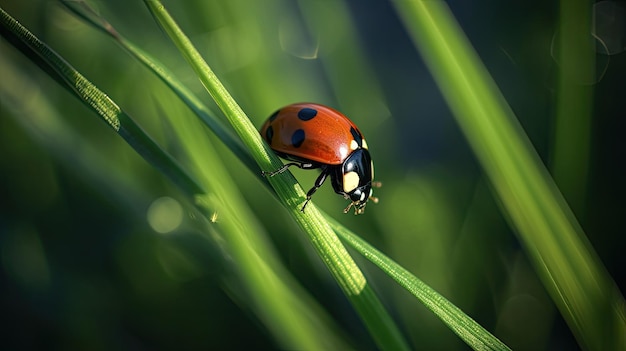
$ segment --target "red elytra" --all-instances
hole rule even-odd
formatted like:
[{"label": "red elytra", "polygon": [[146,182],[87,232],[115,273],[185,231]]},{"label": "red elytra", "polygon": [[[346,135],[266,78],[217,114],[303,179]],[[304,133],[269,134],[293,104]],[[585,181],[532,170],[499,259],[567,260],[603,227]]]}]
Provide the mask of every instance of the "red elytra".
[{"label": "red elytra", "polygon": [[[336,165],[341,164],[352,150],[350,145],[353,140],[363,140],[362,135],[355,124],[339,111],[326,106],[310,103],[300,103],[287,106],[275,112],[266,122],[261,129],[261,134],[269,144],[274,151],[305,160],[325,164]],[[297,131],[303,131],[303,134],[293,134]],[[272,135],[268,135],[269,129]]]}]

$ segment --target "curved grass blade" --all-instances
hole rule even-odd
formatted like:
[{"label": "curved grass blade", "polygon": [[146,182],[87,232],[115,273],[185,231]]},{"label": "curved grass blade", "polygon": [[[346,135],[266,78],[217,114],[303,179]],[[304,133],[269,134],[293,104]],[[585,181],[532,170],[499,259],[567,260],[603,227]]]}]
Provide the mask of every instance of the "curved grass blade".
[{"label": "curved grass blade", "polygon": [[254,169],[256,165],[254,161],[244,147],[239,139],[235,138],[229,128],[225,126],[207,106],[172,74],[168,69],[152,56],[146,53],[133,43],[120,34],[108,21],[99,15],[84,1],[62,1],[63,5],[95,28],[107,35],[111,38],[142,64],[149,69],[175,93],[220,139],[248,168]]},{"label": "curved grass blade", "polygon": [[625,301],[586,238],[583,231],[500,92],[454,19],[445,2],[437,1],[396,0],[395,4],[397,11],[444,95],[469,143],[494,187],[503,207],[544,284],[580,344],[585,348],[593,350],[623,349],[626,343]]},{"label": "curved grass blade", "polygon": [[116,132],[137,152],[153,166],[162,172],[188,194],[195,195],[203,192],[197,182],[187,175],[176,161],[167,154],[118,106],[107,96],[51,49],[0,8],[0,34],[63,86],[79,98]]}]

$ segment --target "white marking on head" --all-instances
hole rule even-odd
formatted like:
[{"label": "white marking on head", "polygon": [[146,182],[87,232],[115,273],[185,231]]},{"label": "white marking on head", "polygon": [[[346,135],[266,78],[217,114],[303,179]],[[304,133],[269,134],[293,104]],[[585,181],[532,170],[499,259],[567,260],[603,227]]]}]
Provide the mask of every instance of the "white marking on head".
[{"label": "white marking on head", "polygon": [[360,202],[361,200],[361,202],[365,200],[366,193],[365,195],[365,193],[361,193]]},{"label": "white marking on head", "polygon": [[351,150],[355,150],[359,147],[357,142],[355,141],[357,140],[352,140],[350,143],[350,148]]},{"label": "white marking on head", "polygon": [[375,179],[374,176],[374,170],[373,161],[371,161],[371,178],[372,180]]},{"label": "white marking on head", "polygon": [[358,187],[360,178],[356,172],[349,172],[343,175],[343,186],[344,192],[348,193],[354,190]]},{"label": "white marking on head", "polygon": [[362,146],[364,149],[368,149],[368,146],[366,141],[363,137],[362,142]]}]

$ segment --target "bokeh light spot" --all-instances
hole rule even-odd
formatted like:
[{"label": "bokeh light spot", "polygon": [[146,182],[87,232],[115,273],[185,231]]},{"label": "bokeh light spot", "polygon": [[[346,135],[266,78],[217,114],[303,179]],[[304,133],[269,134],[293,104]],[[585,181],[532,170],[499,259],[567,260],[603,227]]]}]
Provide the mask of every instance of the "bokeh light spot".
[{"label": "bokeh light spot", "polygon": [[166,234],[171,232],[178,228],[182,222],[183,216],[183,210],[179,202],[172,198],[168,197],[162,197],[155,200],[150,206],[147,212],[147,219],[150,226],[157,232],[162,234]]}]

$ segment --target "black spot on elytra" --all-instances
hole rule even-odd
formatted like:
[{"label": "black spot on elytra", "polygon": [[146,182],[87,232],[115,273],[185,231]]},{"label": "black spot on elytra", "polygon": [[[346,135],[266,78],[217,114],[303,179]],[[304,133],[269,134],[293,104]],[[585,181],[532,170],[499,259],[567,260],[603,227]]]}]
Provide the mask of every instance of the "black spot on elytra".
[{"label": "black spot on elytra", "polygon": [[291,138],[292,144],[293,146],[297,148],[301,146],[305,139],[305,134],[304,130],[301,129],[297,129],[293,134]]},{"label": "black spot on elytra", "polygon": [[272,126],[268,126],[267,130],[266,128],[265,137],[267,142],[271,144],[272,142],[273,137],[274,133],[273,128]]},{"label": "black spot on elytra", "polygon": [[280,110],[278,110],[274,112],[269,118],[269,120],[270,122],[275,120],[280,112]]},{"label": "black spot on elytra", "polygon": [[362,147],[362,137],[360,133],[355,129],[352,126],[350,129],[350,133],[351,133],[354,139],[359,147]]},{"label": "black spot on elytra", "polygon": [[317,115],[317,110],[316,110],[312,108],[302,108],[298,113],[298,118],[303,121],[307,121],[312,119],[313,118]]}]

